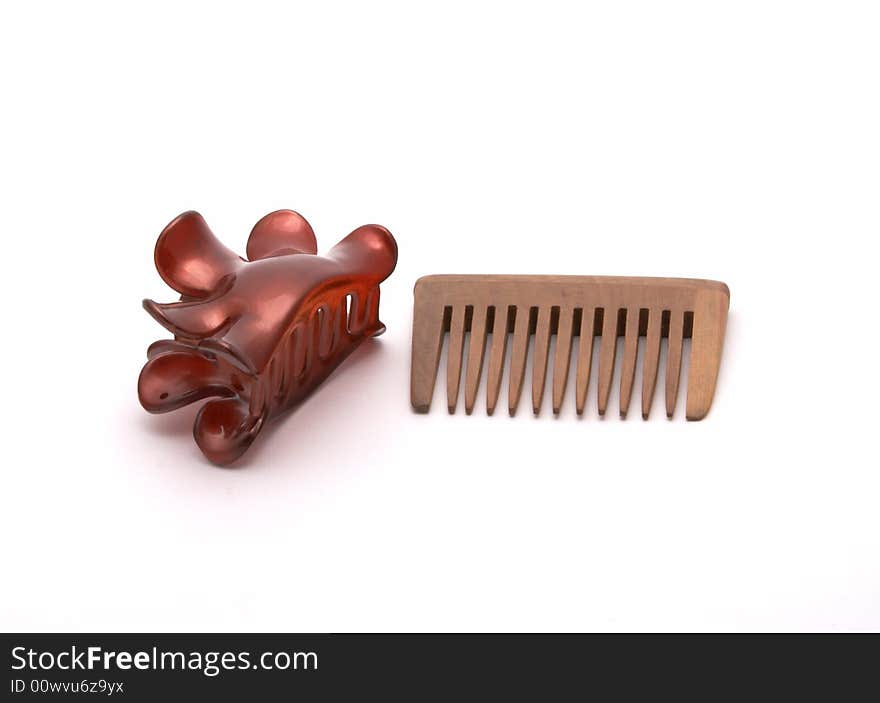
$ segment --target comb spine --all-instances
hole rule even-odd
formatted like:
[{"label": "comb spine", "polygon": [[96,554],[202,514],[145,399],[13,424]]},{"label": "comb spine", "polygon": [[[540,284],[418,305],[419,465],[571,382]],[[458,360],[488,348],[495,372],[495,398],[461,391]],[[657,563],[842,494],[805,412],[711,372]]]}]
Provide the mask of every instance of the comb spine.
[{"label": "comb spine", "polygon": [[666,413],[668,418],[673,418],[678,393],[682,355],[684,318],[682,309],[678,308],[671,311],[669,324],[666,378]]},{"label": "comb spine", "polygon": [[570,362],[574,320],[574,311],[571,307],[565,306],[560,309],[557,333],[557,343],[553,366],[553,414],[560,414],[568,378]]},{"label": "comb spine", "polygon": [[578,415],[582,415],[584,411],[591,373],[594,338],[594,331],[596,312],[595,308],[586,308],[582,310],[576,379],[576,411]]},{"label": "comb spine", "polygon": [[486,327],[487,317],[487,306],[475,304],[472,315],[470,339],[465,386],[465,408],[466,414],[471,414],[474,406],[481,376],[487,331]]},{"label": "comb spine", "polygon": [[508,334],[508,306],[496,306],[488,371],[487,376],[487,414],[492,415],[496,406],[502,381]]},{"label": "comb spine", "polygon": [[729,304],[729,294],[725,291],[701,291],[697,296],[694,307],[690,365],[686,409],[686,419],[693,421],[700,420],[706,416],[713,401],[720,365]]},{"label": "comb spine", "polygon": [[653,401],[656,386],[656,382],[659,366],[659,356],[661,341],[662,309],[648,309],[648,324],[646,337],[645,354],[643,365],[643,371],[642,394],[641,398],[643,419],[648,419]]},{"label": "comb spine", "polygon": [[626,418],[631,398],[638,352],[639,326],[640,309],[636,307],[627,308],[624,342],[624,351],[620,384],[619,412],[621,418]]},{"label": "comb spine", "polygon": [[452,308],[447,361],[447,397],[449,413],[454,413],[456,408],[461,379],[462,360],[463,352],[465,327],[466,307],[462,305],[457,305]]},{"label": "comb spine", "polygon": [[524,377],[527,357],[530,331],[531,313],[530,308],[525,306],[517,306],[516,313],[510,372],[508,405],[509,413],[512,417],[516,412],[520,399]]},{"label": "comb spine", "polygon": [[606,307],[603,314],[603,324],[600,351],[598,375],[598,412],[600,416],[604,415],[606,410],[613,378],[617,343],[618,312],[616,308]]},{"label": "comb spine", "polygon": [[532,382],[532,396],[533,412],[535,416],[539,414],[542,403],[546,380],[551,331],[551,308],[543,305],[538,311],[536,327]]},{"label": "comb spine", "polygon": [[411,405],[416,412],[427,413],[430,408],[439,366],[444,330],[445,306],[425,290],[425,281],[418,281],[415,288],[411,362]]}]

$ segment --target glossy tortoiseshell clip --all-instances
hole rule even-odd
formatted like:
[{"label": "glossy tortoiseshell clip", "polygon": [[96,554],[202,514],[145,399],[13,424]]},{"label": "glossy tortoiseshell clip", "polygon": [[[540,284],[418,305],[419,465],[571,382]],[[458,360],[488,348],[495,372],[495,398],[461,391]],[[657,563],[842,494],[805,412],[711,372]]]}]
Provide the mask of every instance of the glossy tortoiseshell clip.
[{"label": "glossy tortoiseshell clip", "polygon": [[265,215],[253,228],[246,246],[246,261],[219,243],[200,214],[191,211],[178,216],[160,234],[155,249],[155,264],[162,279],[182,295],[179,302],[160,304],[145,299],[144,308],[174,335],[174,339],[152,343],[137,386],[142,407],[156,414],[170,411],[204,398],[214,397],[200,409],[194,424],[194,438],[203,453],[214,463],[229,464],[246,451],[268,419],[298,403],[314,389],[367,337],[380,335],[385,329],[378,317],[379,283],[391,275],[397,261],[397,246],[390,232],[379,225],[365,225],[355,230],[323,256],[317,256],[316,239],[310,224],[296,212],[284,210]]}]

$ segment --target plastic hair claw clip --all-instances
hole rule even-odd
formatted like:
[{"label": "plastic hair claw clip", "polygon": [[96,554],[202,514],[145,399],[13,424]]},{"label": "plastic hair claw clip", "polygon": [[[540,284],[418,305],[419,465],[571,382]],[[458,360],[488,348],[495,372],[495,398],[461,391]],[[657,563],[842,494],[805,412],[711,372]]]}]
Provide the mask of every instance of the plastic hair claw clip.
[{"label": "plastic hair claw clip", "polygon": [[194,439],[202,451],[213,463],[228,464],[244,454],[268,419],[295,405],[309,394],[367,337],[380,335],[385,328],[378,318],[379,284],[393,272],[397,259],[397,244],[387,229],[374,224],[357,228],[323,256],[317,256],[316,238],[309,223],[295,211],[283,210],[266,215],[254,226],[247,244],[245,261],[218,242],[201,215],[191,211],[178,216],[160,234],[155,249],[155,264],[162,279],[182,295],[179,302],[162,305],[146,299],[143,307],[175,337],[151,344],[137,385],[140,402],[148,412],[164,413],[205,398],[213,398],[202,407],[194,422]]}]

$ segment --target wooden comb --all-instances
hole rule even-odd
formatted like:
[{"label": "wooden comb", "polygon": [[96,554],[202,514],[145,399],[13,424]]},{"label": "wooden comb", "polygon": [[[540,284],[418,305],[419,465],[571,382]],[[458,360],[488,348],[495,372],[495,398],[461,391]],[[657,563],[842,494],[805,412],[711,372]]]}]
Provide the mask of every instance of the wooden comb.
[{"label": "wooden comb", "polygon": [[487,334],[492,333],[487,374],[487,412],[492,415],[498,399],[507,352],[508,334],[513,333],[509,379],[509,413],[515,414],[521,396],[531,336],[534,336],[532,398],[534,414],[540,413],[547,374],[551,335],[557,336],[553,365],[552,397],[554,414],[560,412],[568,379],[573,337],[579,336],[575,389],[577,414],[583,414],[591,372],[594,337],[599,336],[598,385],[598,414],[606,412],[612,384],[619,336],[624,338],[620,394],[620,416],[625,417],[629,407],[638,355],[638,337],[647,337],[643,361],[642,415],[646,420],[650,412],[658,373],[661,339],[668,339],[665,381],[667,416],[672,417],[677,400],[684,338],[691,338],[686,414],[688,420],[702,420],[711,406],[718,374],[729,303],[729,288],[723,283],[711,280],[631,277],[496,275],[434,275],[421,278],[416,282],[412,347],[411,402],[417,413],[429,411],[444,337],[448,331],[447,392],[449,412],[456,410],[462,371],[465,335],[470,334],[465,380],[465,410],[471,414],[480,384]]}]

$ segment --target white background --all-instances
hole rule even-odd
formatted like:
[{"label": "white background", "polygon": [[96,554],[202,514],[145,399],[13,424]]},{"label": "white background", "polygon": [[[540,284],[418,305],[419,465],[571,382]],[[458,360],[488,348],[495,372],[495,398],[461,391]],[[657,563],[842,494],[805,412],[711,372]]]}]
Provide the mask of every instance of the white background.
[{"label": "white background", "polygon": [[[878,340],[875,243],[880,223],[880,12],[873,2],[760,2],[456,3],[199,4],[9,3],[0,12],[0,232],[6,253],[4,272],[0,624],[6,630],[880,630],[880,478],[876,453]],[[152,247],[161,228],[182,210],[198,209],[225,243],[242,253],[250,227],[264,213],[286,206],[312,221],[322,252],[359,224],[379,221],[399,241],[400,265],[382,289],[386,336],[360,349],[305,405],[264,432],[238,469],[217,469],[204,460],[190,437],[194,408],[154,417],[140,409],[134,386],[149,343],[166,335],[140,307],[141,298],[176,299],[153,270]],[[562,417],[503,414],[448,415],[438,391],[430,416],[412,415],[408,399],[412,287],[418,276],[442,271],[690,276],[724,280],[732,293],[727,342],[714,408],[703,423],[665,420],[659,392],[651,420],[595,417],[595,385],[586,418],[576,419],[570,392]]]}]

